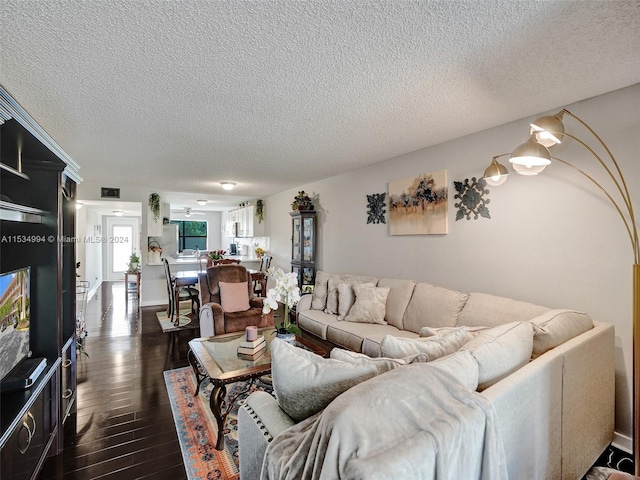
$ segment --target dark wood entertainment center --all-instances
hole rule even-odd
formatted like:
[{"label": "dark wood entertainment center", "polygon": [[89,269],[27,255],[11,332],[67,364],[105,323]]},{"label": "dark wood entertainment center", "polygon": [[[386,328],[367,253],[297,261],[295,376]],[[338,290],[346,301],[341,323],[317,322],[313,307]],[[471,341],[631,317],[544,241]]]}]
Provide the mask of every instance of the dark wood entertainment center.
[{"label": "dark wood entertainment center", "polygon": [[47,361],[47,367],[30,389],[0,393],[0,477],[4,480],[36,479],[46,457],[63,451],[66,431],[75,430],[76,390],[75,299],[75,203],[76,184],[80,181],[77,171],[79,167],[6,91],[0,86],[0,271],[4,273],[31,265],[30,328],[30,346],[33,357],[44,357]]}]

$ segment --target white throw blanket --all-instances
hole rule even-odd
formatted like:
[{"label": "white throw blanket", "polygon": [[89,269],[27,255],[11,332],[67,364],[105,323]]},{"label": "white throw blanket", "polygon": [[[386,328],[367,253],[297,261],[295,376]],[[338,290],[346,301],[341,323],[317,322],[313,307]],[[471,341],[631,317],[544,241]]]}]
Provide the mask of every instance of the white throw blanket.
[{"label": "white throw blanket", "polygon": [[465,387],[448,374],[425,363],[404,366],[378,376],[353,387],[339,396],[323,411],[295,425],[276,436],[267,448],[261,478],[265,480],[330,479],[413,479],[462,480],[471,479],[494,480],[507,479],[506,460],[493,408],[487,399]]}]

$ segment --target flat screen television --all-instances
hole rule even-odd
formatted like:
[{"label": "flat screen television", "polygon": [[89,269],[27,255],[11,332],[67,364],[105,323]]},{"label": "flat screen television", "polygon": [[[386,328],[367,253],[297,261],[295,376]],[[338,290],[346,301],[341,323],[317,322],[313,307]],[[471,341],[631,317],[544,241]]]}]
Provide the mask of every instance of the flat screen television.
[{"label": "flat screen television", "polygon": [[31,355],[29,338],[30,324],[30,267],[26,267],[13,271],[0,274],[0,379],[4,378],[13,368],[23,360]]}]

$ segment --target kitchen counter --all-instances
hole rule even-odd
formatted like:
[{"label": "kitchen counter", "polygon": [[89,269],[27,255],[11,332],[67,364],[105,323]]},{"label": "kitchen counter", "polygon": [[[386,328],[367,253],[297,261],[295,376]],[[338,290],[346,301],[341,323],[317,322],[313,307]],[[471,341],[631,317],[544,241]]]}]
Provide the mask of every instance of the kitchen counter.
[{"label": "kitchen counter", "polygon": [[[170,267],[180,265],[197,267],[201,261],[204,267],[206,264],[205,258],[197,258],[194,256],[184,256],[172,257],[166,256]],[[228,255],[224,258],[233,259],[237,259],[241,261],[239,262],[248,268],[259,269],[260,264],[260,260],[257,256],[233,255]],[[162,266],[163,262],[150,262],[146,265],[157,266]]]}]

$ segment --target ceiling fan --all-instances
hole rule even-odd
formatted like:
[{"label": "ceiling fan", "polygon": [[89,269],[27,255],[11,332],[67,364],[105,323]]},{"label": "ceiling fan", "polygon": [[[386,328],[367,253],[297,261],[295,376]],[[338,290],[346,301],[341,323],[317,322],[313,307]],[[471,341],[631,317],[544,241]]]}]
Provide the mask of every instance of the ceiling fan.
[{"label": "ceiling fan", "polygon": [[182,214],[186,217],[188,218],[192,216],[193,215],[205,215],[205,213],[197,212],[192,211],[192,209],[188,207],[187,207],[182,210],[172,210],[173,213],[177,213]]}]

